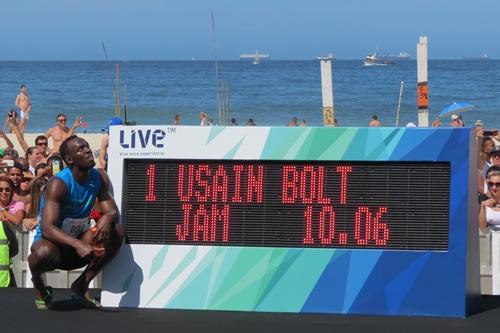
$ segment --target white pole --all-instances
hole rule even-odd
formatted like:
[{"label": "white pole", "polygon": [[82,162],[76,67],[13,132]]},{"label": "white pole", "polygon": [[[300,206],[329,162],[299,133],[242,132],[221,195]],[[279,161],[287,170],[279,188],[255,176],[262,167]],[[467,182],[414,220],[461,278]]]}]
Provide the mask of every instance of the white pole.
[{"label": "white pole", "polygon": [[404,81],[401,81],[400,88],[399,98],[398,103],[396,119],[396,125],[394,126],[398,127],[399,126],[400,110],[401,103],[402,99],[403,91]]},{"label": "white pole", "polygon": [[334,126],[334,115],[333,92],[333,86],[332,69],[331,62],[333,58],[333,55],[330,55],[326,57],[319,57],[316,59],[320,60],[321,72],[322,95],[323,109],[323,125],[328,126]]},{"label": "white pole", "polygon": [[418,127],[429,127],[428,106],[428,65],[428,40],[427,36],[421,36],[417,45],[417,74],[418,84],[417,93],[418,115]]}]

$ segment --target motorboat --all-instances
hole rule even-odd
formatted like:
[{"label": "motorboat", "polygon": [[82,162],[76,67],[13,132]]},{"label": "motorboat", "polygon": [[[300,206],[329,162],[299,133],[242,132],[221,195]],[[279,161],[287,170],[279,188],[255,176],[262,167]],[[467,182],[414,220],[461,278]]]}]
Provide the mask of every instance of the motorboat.
[{"label": "motorboat", "polygon": [[403,51],[396,55],[387,54],[385,55],[380,55],[378,51],[376,51],[372,54],[370,54],[366,56],[363,62],[365,67],[366,66],[381,66],[385,65],[394,64],[398,61],[405,60],[409,60],[411,56],[407,53]]}]

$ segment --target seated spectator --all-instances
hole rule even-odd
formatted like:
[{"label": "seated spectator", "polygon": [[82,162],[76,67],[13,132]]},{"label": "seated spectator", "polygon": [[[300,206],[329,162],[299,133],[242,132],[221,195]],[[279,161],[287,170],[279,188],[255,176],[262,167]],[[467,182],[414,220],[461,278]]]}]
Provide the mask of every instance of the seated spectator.
[{"label": "seated spectator", "polygon": [[479,215],[479,228],[485,228],[488,226],[494,228],[500,228],[500,166],[491,166],[487,173],[486,180],[488,188],[487,199],[483,200],[481,203]]},{"label": "seated spectator", "polygon": [[378,116],[375,114],[372,115],[372,119],[369,123],[369,126],[372,127],[381,127],[382,125],[382,123],[378,120]]},{"label": "seated spectator", "polygon": [[287,126],[293,126],[291,127],[298,126],[298,119],[297,117],[293,117],[288,123]]},{"label": "seated spectator", "polygon": [[21,224],[25,216],[24,205],[22,201],[17,201],[13,200],[14,186],[12,182],[9,178],[5,177],[0,177],[0,221],[8,222],[14,225],[18,225]]},{"label": "seated spectator", "polygon": [[210,125],[208,123],[208,114],[205,112],[200,112],[199,117],[200,121],[200,125],[202,126],[206,126]]},{"label": "seated spectator", "polygon": [[449,126],[456,128],[464,126],[459,116],[455,114],[453,114],[450,119],[451,119]]},{"label": "seated spectator", "polygon": [[247,124],[245,125],[250,126],[256,126],[255,122],[254,122],[253,118],[249,118]]},{"label": "seated spectator", "polygon": [[238,123],[235,118],[231,118],[230,125],[231,126],[238,126]]},{"label": "seated spectator", "polygon": [[441,120],[439,116],[436,116],[434,121],[432,122],[431,126],[434,127],[441,127]]}]

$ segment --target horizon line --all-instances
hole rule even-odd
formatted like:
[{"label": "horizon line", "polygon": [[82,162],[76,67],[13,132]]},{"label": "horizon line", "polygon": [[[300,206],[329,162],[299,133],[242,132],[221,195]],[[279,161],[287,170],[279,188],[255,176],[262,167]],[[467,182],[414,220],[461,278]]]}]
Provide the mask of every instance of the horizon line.
[{"label": "horizon line", "polygon": [[[111,59],[107,60],[103,59],[21,59],[23,60],[15,59],[0,59],[0,62],[149,62],[158,61],[156,62],[167,61],[190,62],[203,61],[210,62],[215,61],[214,59],[196,58],[181,58],[179,59]],[[479,58],[471,58],[463,57],[461,58],[441,58],[427,59],[430,61],[492,61],[500,60],[500,58],[489,58],[485,59]],[[315,58],[308,58],[286,59],[277,58],[264,60],[263,59],[262,63],[277,61],[319,61]],[[363,61],[363,58],[334,58],[333,61]],[[252,62],[250,61],[236,58],[234,59],[219,59],[216,61]],[[415,57],[410,59],[397,61],[397,63],[417,60]]]}]

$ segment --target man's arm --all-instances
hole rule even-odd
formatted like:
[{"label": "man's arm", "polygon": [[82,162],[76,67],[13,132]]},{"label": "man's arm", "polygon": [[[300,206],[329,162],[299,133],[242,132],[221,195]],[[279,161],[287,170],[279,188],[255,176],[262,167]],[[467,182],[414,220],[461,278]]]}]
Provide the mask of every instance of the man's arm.
[{"label": "man's arm", "polygon": [[23,134],[21,133],[17,124],[17,121],[14,119],[9,119],[9,123],[11,130],[16,136],[25,154],[29,147],[24,138]]},{"label": "man's arm", "polygon": [[8,147],[8,149],[10,149],[14,148],[13,144],[12,142],[4,132],[5,131],[0,130],[0,137],[2,137],[5,141]]},{"label": "man's arm", "polygon": [[97,242],[103,241],[109,239],[111,229],[118,220],[118,209],[116,203],[111,195],[110,190],[110,181],[108,177],[106,172],[102,169],[98,169],[99,174],[100,173],[102,185],[98,197],[99,202],[101,210],[103,214],[97,223],[98,234],[97,235]]},{"label": "man's arm", "polygon": [[106,169],[107,162],[106,159],[107,151],[109,143],[109,135],[107,135],[102,139],[99,153],[99,162],[100,168],[105,169]]},{"label": "man's arm", "polygon": [[72,237],[63,232],[58,226],[58,223],[60,211],[60,206],[67,196],[67,188],[64,182],[56,177],[52,177],[47,185],[46,194],[46,200],[43,212],[43,218],[42,229],[43,237],[48,240],[55,243],[69,246],[75,248],[79,256],[83,258],[93,253],[93,249],[91,245],[78,239]]}]

